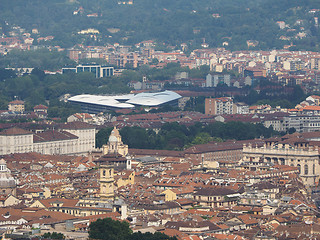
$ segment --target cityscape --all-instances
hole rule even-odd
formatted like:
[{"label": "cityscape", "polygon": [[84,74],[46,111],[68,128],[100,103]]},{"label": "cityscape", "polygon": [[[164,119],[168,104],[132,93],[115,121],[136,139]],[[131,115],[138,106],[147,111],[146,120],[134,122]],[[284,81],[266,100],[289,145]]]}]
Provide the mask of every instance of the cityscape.
[{"label": "cityscape", "polygon": [[220,239],[251,240],[320,239],[320,32],[319,27],[320,3],[316,1],[249,1],[215,0],[211,2],[193,1],[156,2],[151,0],[107,1],[92,0],[12,1],[2,0],[0,10],[0,237],[6,240],[52,239],[161,240],[216,240]]}]

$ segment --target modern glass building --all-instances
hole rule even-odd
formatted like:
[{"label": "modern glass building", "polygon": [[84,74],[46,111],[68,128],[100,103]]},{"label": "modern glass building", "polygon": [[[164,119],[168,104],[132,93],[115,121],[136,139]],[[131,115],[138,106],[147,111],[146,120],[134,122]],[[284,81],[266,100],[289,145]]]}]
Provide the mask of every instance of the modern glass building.
[{"label": "modern glass building", "polygon": [[73,72],[79,73],[82,72],[89,72],[94,73],[96,78],[99,78],[113,76],[114,74],[114,69],[113,67],[103,66],[95,64],[81,64],[73,68],[64,68],[62,69],[62,73]]}]

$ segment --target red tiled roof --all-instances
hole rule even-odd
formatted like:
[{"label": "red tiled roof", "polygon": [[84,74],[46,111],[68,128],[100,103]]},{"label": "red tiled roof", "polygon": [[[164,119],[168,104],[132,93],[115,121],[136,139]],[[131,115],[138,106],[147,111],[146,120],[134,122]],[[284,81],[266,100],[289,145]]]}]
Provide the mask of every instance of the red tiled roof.
[{"label": "red tiled roof", "polygon": [[64,140],[78,139],[78,137],[68,132],[64,131],[57,131],[51,130],[53,131],[46,131],[41,133],[37,133],[33,135],[33,139],[34,143],[39,142],[40,142],[59,141]]},{"label": "red tiled roof", "polygon": [[44,105],[41,104],[36,106],[35,105],[34,109],[48,109],[48,107]]},{"label": "red tiled roof", "polygon": [[19,100],[15,100],[8,103],[11,105],[24,104],[24,101]]}]

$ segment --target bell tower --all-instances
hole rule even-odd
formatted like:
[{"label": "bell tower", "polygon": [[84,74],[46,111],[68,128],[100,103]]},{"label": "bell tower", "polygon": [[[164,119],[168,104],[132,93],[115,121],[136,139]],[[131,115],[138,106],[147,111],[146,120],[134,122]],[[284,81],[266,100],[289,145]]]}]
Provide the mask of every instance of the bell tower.
[{"label": "bell tower", "polygon": [[100,198],[103,199],[108,199],[113,200],[114,198],[114,167],[111,165],[100,165]]}]

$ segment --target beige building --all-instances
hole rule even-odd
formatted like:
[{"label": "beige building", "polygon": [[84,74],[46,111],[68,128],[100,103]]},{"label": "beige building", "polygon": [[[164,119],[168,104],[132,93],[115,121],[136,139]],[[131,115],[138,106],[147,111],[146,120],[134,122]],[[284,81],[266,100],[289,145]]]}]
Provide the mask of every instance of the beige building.
[{"label": "beige building", "polygon": [[10,102],[9,102],[8,106],[8,110],[10,111],[17,112],[24,112],[25,110],[25,108],[24,101],[19,100],[15,100]]},{"label": "beige building", "polygon": [[194,202],[198,205],[205,206],[213,208],[226,207],[231,207],[237,205],[237,197],[235,197],[236,192],[230,189],[217,187],[218,188],[201,188],[194,193]]},{"label": "beige building", "polygon": [[302,138],[284,136],[282,139],[271,139],[267,140],[263,147],[252,146],[251,144],[243,146],[243,157],[242,161],[241,161],[243,165],[247,164],[254,165],[258,166],[266,163],[277,165],[287,165],[297,167],[299,170],[300,176],[306,186],[315,186],[319,179],[319,172],[320,168],[319,161],[319,152],[317,146],[310,146],[308,141]]},{"label": "beige building", "polygon": [[120,134],[117,128],[115,126],[109,137],[108,143],[105,145],[103,145],[103,154],[107,154],[112,153],[121,154],[119,155],[124,156],[128,155],[128,145],[123,144]]},{"label": "beige building", "polygon": [[103,199],[108,199],[113,200],[114,196],[114,169],[112,165],[100,165],[100,198]]}]

